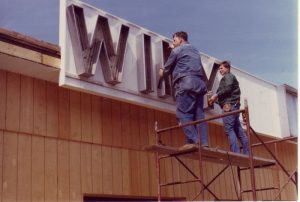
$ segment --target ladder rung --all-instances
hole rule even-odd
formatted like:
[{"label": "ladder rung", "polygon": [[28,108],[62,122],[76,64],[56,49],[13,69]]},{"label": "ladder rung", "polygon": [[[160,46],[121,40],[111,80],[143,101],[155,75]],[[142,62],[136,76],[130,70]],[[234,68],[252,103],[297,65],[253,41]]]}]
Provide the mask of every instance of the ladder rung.
[{"label": "ladder rung", "polygon": [[[276,189],[280,189],[276,187],[269,187],[267,188],[256,189],[256,191],[264,191]],[[251,188],[250,190],[243,190],[242,193],[252,192]]]},{"label": "ladder rung", "polygon": [[[268,164],[266,164],[262,166],[254,166],[255,169],[259,168],[263,168],[271,166],[274,166],[274,164],[272,163]],[[247,170],[251,169],[249,168],[251,167],[246,167],[244,168],[240,168],[240,171]]]},{"label": "ladder rung", "polygon": [[161,186],[167,186],[171,185],[182,184],[196,182],[200,181],[200,179],[196,179],[194,180],[180,181],[168,183],[162,184],[159,185]]}]

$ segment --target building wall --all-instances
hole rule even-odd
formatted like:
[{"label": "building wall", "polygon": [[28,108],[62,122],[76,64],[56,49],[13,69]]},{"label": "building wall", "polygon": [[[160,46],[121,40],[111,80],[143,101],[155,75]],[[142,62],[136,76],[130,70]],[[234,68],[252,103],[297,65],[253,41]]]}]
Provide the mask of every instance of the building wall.
[{"label": "building wall", "polygon": [[[154,143],[154,122],[158,121],[159,128],[177,124],[174,115],[113,100],[58,87],[57,83],[52,83],[18,74],[0,70],[0,201],[82,201],[83,194],[102,194],[148,196],[156,196],[157,192],[155,164],[155,154],[144,151],[144,147]],[[232,172],[236,173],[236,169],[228,170],[218,178],[210,187],[220,199],[232,199],[236,198],[235,188],[232,177]],[[276,168],[256,170],[257,187],[274,186],[282,186],[287,178],[283,173]],[[297,145],[288,143],[277,143],[276,148],[279,158],[287,168],[290,173],[297,167]],[[167,159],[162,164],[162,179],[166,181],[191,179],[190,175],[173,159]],[[179,185],[163,188],[163,196],[193,198],[200,185],[194,184]],[[223,132],[222,126],[209,123],[209,134],[210,146],[228,149],[227,141]],[[180,131],[166,133],[162,140],[169,145],[178,146],[183,144],[184,137]],[[204,182],[207,182],[222,169],[224,165],[209,163],[204,163]],[[290,183],[281,195],[281,200],[297,200],[295,186]],[[258,192],[258,200],[274,199],[275,191]],[[244,171],[242,175],[243,189],[250,189],[251,185],[248,171]],[[184,159],[195,171],[200,171],[197,160]],[[270,158],[261,147],[254,150],[255,155]],[[214,200],[211,195],[205,190],[205,200]],[[243,200],[251,200],[251,193],[243,194]],[[275,150],[275,145],[270,146],[271,150]]]}]

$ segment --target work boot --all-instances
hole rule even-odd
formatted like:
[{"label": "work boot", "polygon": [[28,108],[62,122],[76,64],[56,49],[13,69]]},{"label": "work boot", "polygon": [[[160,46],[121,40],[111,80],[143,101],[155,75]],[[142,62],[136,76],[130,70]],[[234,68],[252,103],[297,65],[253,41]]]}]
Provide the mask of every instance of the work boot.
[{"label": "work boot", "polygon": [[185,150],[193,149],[197,149],[198,148],[198,144],[186,144],[180,147],[179,148],[180,151]]},{"label": "work boot", "polygon": [[[209,147],[208,144],[203,144],[201,145],[202,149],[203,147],[208,148]],[[198,147],[199,143],[198,140],[197,143],[195,143]]]}]

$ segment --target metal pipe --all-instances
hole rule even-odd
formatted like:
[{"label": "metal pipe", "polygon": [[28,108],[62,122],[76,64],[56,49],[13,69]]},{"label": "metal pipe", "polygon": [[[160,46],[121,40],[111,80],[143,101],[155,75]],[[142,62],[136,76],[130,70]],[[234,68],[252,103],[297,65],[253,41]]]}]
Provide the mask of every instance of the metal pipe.
[{"label": "metal pipe", "polygon": [[242,191],[241,176],[241,170],[239,166],[237,166],[238,181],[239,185],[239,193],[238,200],[241,201],[242,201]]},{"label": "metal pipe", "polygon": [[[252,131],[256,136],[256,137],[263,145],[268,152],[281,168],[288,177],[291,175],[288,172],[284,167],[273,153],[267,146],[253,129],[250,125],[250,128]],[[293,180],[295,179],[292,179],[293,183],[297,186],[295,181]]]},{"label": "metal pipe", "polygon": [[[256,189],[256,191],[264,191],[278,189],[280,188],[276,187],[268,187],[266,188]],[[252,190],[244,190],[243,193],[252,192]]]},{"label": "metal pipe", "polygon": [[195,180],[180,181],[175,182],[165,183],[160,185],[161,187],[164,186],[174,185],[181,184],[189,183],[201,181],[199,179],[195,179]]},{"label": "metal pipe", "polygon": [[[201,136],[200,127],[195,126],[197,127],[198,137],[198,148],[199,154],[198,152],[199,158],[199,177],[200,181],[203,182],[203,168],[202,165],[203,167],[202,160],[202,155],[201,140]],[[202,191],[200,194],[200,200],[203,201],[204,201],[204,194]],[[201,182],[200,188],[201,191],[203,188],[203,183],[202,184]]]},{"label": "metal pipe", "polygon": [[[160,178],[160,165],[159,160],[160,162],[159,154],[160,153],[156,152],[156,163],[157,183],[158,187],[157,185],[158,197],[158,202],[162,201],[161,200],[161,193]],[[156,144],[158,144],[160,137],[159,139],[159,135],[156,131],[155,135],[156,135]],[[158,122],[156,120],[155,125],[155,131],[157,130],[158,126]]]},{"label": "metal pipe", "polygon": [[[263,168],[271,166],[274,166],[276,164],[272,163],[267,163],[269,164],[261,165],[254,166],[254,168],[259,169],[259,168]],[[244,168],[240,168],[241,171],[250,169],[250,167],[246,167]]]},{"label": "metal pipe", "polygon": [[195,152],[198,150],[195,146],[195,148],[186,150],[175,152],[177,153],[166,154],[168,155],[163,155],[159,158],[162,159],[172,157],[174,157],[183,155]]},{"label": "metal pipe", "polygon": [[[181,165],[185,167],[190,173],[191,174],[197,179],[199,179],[197,175],[190,169],[184,164],[186,163],[183,163],[176,155],[175,157]],[[206,186],[204,184],[200,179],[199,181],[202,185],[203,183],[203,187],[204,185],[210,194],[212,194],[218,201],[218,197]]]},{"label": "metal pipe", "polygon": [[162,201],[161,200],[161,193],[160,178],[160,173],[159,158],[159,154],[160,153],[156,152],[156,168],[157,176],[157,180],[158,188],[157,186],[158,196],[158,202]]},{"label": "metal pipe", "polygon": [[295,171],[295,175],[296,187],[297,195],[298,193],[298,173],[299,172]]},{"label": "metal pipe", "polygon": [[170,130],[172,130],[188,126],[198,124],[203,122],[207,122],[212,120],[217,119],[228,116],[233,115],[238,113],[242,113],[246,110],[241,109],[243,110],[238,110],[230,112],[226,112],[226,113],[220,115],[214,116],[208,118],[195,121],[190,122],[180,125],[173,126],[161,129],[156,129],[157,134],[158,133],[160,133]]},{"label": "metal pipe", "polygon": [[247,100],[245,100],[245,112],[246,130],[247,134],[249,143],[249,160],[250,168],[251,182],[252,192],[253,200],[256,201],[257,199],[256,191],[255,176],[253,160],[253,156],[251,144],[250,124],[249,114],[249,110],[247,102]]},{"label": "metal pipe", "polygon": [[228,160],[231,170],[233,178],[233,181],[234,185],[237,198],[239,198],[239,196],[236,184],[235,177],[232,167],[232,163],[230,159],[229,153],[227,151],[227,156]]},{"label": "metal pipe", "polygon": [[[206,189],[208,189],[208,186],[214,182],[225,170],[230,166],[228,165],[226,165],[212,180],[206,185],[204,185],[204,188],[194,197],[192,201],[196,199],[201,193],[202,192]],[[217,198],[214,194],[213,197],[214,195],[216,200],[220,200],[221,199]]]},{"label": "metal pipe", "polygon": [[289,181],[293,179],[292,177],[294,176],[297,171],[297,169],[292,173],[294,174],[290,175],[288,179],[284,185],[283,185],[278,193],[274,199],[275,201],[281,193],[285,187],[286,186],[288,186],[286,185],[290,182]]},{"label": "metal pipe", "polygon": [[[276,140],[272,140],[270,141],[264,142],[264,144],[268,144],[281,142],[291,140],[298,139],[298,137],[289,137],[285,138]],[[263,144],[261,143],[256,143],[251,145],[253,147],[261,146]]]}]

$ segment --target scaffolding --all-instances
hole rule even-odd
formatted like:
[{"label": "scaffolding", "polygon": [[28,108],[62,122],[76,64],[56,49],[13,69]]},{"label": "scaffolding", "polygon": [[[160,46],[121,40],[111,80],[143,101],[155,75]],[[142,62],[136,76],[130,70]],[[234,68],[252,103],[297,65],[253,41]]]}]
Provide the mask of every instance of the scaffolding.
[{"label": "scaffolding", "polygon": [[[255,202],[257,199],[256,191],[279,190],[273,200],[277,200],[281,193],[289,182],[292,181],[295,185],[297,190],[297,169],[290,174],[280,161],[268,147],[267,144],[272,144],[274,143],[297,139],[297,137],[291,137],[265,142],[259,136],[250,125],[249,112],[247,101],[245,101],[245,107],[246,108],[199,120],[180,125],[173,126],[161,129],[158,129],[157,121],[155,124],[156,138],[156,144],[147,146],[145,150],[157,153],[156,154],[156,168],[158,187],[158,201],[161,201],[161,188],[163,187],[196,182],[200,183],[200,190],[192,200],[200,197],[200,200],[204,200],[204,191],[206,190],[213,196],[215,200],[225,200],[219,198],[209,187],[217,178],[229,168],[231,168],[234,184],[236,180],[234,179],[233,166],[237,166],[237,181],[238,185],[235,184],[237,199],[229,199],[232,200],[242,200],[242,194],[245,193],[252,192],[252,197]],[[240,113],[242,113],[246,127],[246,132],[249,142],[250,147],[249,150],[249,155],[240,154],[215,148],[201,147],[200,132],[198,128],[198,147],[183,150],[162,144],[161,137],[162,133],[173,130],[185,127],[190,125],[194,125],[213,120]],[[277,164],[288,178],[282,187],[269,187],[257,189],[255,181],[255,174],[254,169],[275,166]],[[193,180],[166,182],[161,183],[160,161],[167,158],[171,158],[171,157],[175,158],[194,178]],[[203,181],[203,161],[205,161],[227,165],[206,184]],[[199,175],[195,174],[179,157],[181,156],[199,160]],[[247,190],[242,190],[241,187],[242,182],[241,177],[241,170],[250,170],[251,189]],[[252,147],[263,146],[273,159],[267,159],[253,156]],[[259,143],[253,144],[251,143],[252,135],[256,137]]]}]

